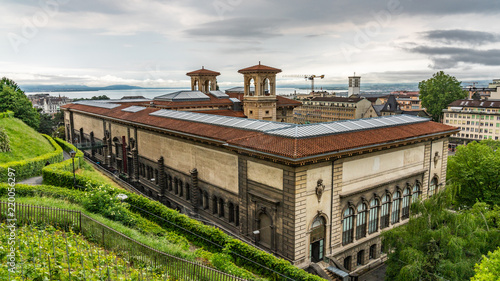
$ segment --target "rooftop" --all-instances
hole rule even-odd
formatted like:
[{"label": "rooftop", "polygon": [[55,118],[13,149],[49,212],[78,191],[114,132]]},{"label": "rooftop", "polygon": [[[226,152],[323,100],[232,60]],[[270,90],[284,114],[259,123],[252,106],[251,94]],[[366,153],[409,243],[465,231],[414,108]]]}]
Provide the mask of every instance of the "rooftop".
[{"label": "rooftop", "polygon": [[241,68],[238,72],[243,74],[247,73],[260,72],[267,72],[278,73],[283,71],[280,69],[275,68],[260,64],[260,61],[258,65],[256,65],[242,69]]},{"label": "rooftop", "polygon": [[220,75],[220,73],[215,71],[207,70],[209,69],[204,69],[204,67],[201,67],[203,68],[195,71],[194,71],[186,73],[187,76],[195,76],[200,75],[216,76]]},{"label": "rooftop", "polygon": [[458,100],[453,102],[448,105],[450,107],[468,107],[489,108],[500,108],[500,100],[477,100],[466,99],[462,100]]},{"label": "rooftop", "polygon": [[303,161],[325,157],[369,147],[375,147],[379,145],[385,145],[407,140],[413,140],[431,135],[449,135],[457,131],[457,128],[418,117],[401,115],[367,119],[300,125],[267,121],[181,111],[166,110],[153,107],[149,107],[136,112],[129,112],[121,110],[131,106],[127,104],[117,105],[107,108],[96,104],[70,104],[63,106],[63,109],[102,116],[103,119],[110,118],[147,126],[165,130],[169,133],[216,143],[230,149],[240,151],[250,151],[267,157],[283,159],[287,161]]}]

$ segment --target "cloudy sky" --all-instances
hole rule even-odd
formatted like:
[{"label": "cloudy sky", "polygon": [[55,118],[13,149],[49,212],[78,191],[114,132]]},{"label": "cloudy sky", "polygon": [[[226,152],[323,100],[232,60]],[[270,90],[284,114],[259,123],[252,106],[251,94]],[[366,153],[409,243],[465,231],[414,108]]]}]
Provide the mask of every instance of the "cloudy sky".
[{"label": "cloudy sky", "polygon": [[143,86],[188,86],[186,73],[202,67],[221,72],[218,81],[223,86],[240,84],[242,79],[236,70],[261,63],[284,70],[278,77],[281,83],[303,82],[303,79],[283,77],[287,75],[325,74],[326,78],[321,83],[347,83],[347,77],[355,72],[362,76],[362,82],[420,82],[441,69],[462,81],[487,80],[500,77],[500,0],[363,0],[319,0],[313,1],[271,0],[85,0],[4,0],[0,6],[0,33],[0,75],[9,77],[20,84],[82,84],[92,86],[123,84]]}]

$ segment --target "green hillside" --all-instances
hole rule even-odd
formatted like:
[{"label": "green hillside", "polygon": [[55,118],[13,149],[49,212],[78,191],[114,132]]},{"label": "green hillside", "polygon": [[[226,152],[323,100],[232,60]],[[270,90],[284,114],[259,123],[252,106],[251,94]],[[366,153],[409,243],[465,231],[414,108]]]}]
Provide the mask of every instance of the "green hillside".
[{"label": "green hillside", "polygon": [[15,161],[36,157],[50,152],[54,150],[50,143],[40,134],[17,118],[0,118],[0,127],[3,128],[9,137],[10,141],[11,152],[6,152],[0,153],[0,163]]}]

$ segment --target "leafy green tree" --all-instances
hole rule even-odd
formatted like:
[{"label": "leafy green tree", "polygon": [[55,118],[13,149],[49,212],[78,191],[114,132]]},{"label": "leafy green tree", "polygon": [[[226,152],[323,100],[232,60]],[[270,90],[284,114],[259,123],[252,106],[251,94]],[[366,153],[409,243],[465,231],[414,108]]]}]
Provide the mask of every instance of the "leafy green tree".
[{"label": "leafy green tree", "polygon": [[454,191],[456,203],[460,206],[471,206],[477,202],[485,202],[489,204],[500,204],[500,150],[497,149],[500,147],[500,141],[484,140],[478,143],[474,142],[470,143],[466,146],[459,146],[454,156],[450,156],[448,162],[447,178],[450,182],[449,186]]},{"label": "leafy green tree", "polygon": [[39,132],[43,134],[52,135],[52,134],[55,130],[56,123],[55,125],[52,115],[48,114],[40,114],[40,124],[38,129],[38,133]]},{"label": "leafy green tree", "polygon": [[487,256],[483,256],[483,259],[480,264],[475,264],[475,270],[476,274],[471,279],[471,281],[496,281],[500,280],[500,248],[499,248],[493,252],[489,252]]},{"label": "leafy green tree", "polygon": [[34,129],[38,129],[40,121],[40,117],[39,114],[35,108],[33,108],[32,104],[23,91],[19,88],[17,84],[11,80],[4,77],[0,80],[0,112],[3,112],[9,110],[13,111],[15,117],[20,119],[28,125]]},{"label": "leafy green tree", "polygon": [[468,280],[474,275],[474,265],[484,254],[500,245],[500,234],[498,227],[498,221],[499,211],[498,207],[491,208],[485,203],[477,203],[470,209],[459,211],[448,210],[452,202],[451,192],[444,191],[422,202],[416,202],[411,206],[412,216],[407,224],[382,233],[384,249],[388,254],[386,280],[402,280],[406,281],[429,280]]},{"label": "leafy green tree", "polygon": [[440,122],[442,114],[442,110],[446,108],[452,102],[459,99],[463,99],[467,97],[467,92],[461,88],[460,83],[455,77],[446,74],[442,71],[435,73],[432,78],[423,81],[419,83],[420,98],[423,106],[427,109],[427,112],[431,114],[434,121]]},{"label": "leafy green tree", "polygon": [[79,98],[73,99],[73,101],[90,100],[109,100],[110,98],[106,95],[102,95],[98,96],[93,96],[90,98]]}]

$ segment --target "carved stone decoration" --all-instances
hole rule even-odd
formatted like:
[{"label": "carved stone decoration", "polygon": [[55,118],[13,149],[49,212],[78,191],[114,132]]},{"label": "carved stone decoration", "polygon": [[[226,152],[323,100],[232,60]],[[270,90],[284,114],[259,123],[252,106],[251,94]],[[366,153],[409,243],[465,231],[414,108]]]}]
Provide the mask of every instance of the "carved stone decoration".
[{"label": "carved stone decoration", "polygon": [[323,181],[324,180],[320,179],[317,182],[316,191],[315,189],[318,200],[318,204],[320,201],[325,188],[325,184],[324,186]]},{"label": "carved stone decoration", "polygon": [[105,130],[105,138],[108,139],[110,138],[110,134],[109,130]]},{"label": "carved stone decoration", "polygon": [[130,148],[132,151],[135,147],[135,140],[134,138],[130,138],[129,141]]},{"label": "carved stone decoration", "polygon": [[435,152],[434,161],[435,166],[436,166],[440,158],[439,153],[440,152]]}]

